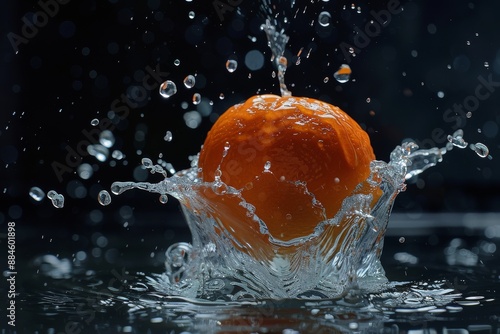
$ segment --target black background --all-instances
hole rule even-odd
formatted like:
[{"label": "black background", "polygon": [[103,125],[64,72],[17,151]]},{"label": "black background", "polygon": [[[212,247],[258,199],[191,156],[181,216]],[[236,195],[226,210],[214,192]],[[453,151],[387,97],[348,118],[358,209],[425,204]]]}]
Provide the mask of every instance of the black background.
[{"label": "black background", "polygon": [[[110,230],[117,227],[107,221],[123,222],[123,214],[115,214],[125,206],[136,213],[151,214],[153,223],[164,221],[153,212],[180,217],[178,206],[173,199],[166,205],[160,204],[156,195],[137,191],[113,198],[112,204],[104,208],[97,203],[97,192],[117,180],[133,180],[133,172],[143,156],[156,159],[160,153],[179,170],[189,167],[188,156],[197,153],[214,119],[231,105],[258,93],[279,93],[277,79],[272,77],[273,67],[265,34],[258,28],[263,21],[257,2],[249,0],[226,2],[225,13],[218,12],[212,1],[69,1],[57,10],[28,42],[20,44],[16,53],[9,38],[13,33],[22,36],[23,27],[41,7],[36,2],[5,0],[1,13],[0,72],[0,197],[0,224],[12,220],[36,227],[53,225],[66,228],[89,225],[89,212],[102,211]],[[319,98],[340,106],[367,129],[378,159],[388,161],[391,150],[406,138],[429,139],[435,127],[452,134],[454,123],[443,120],[445,111],[474,94],[480,76],[500,82],[499,22],[496,16],[500,7],[497,1],[461,1],[401,1],[404,11],[391,17],[390,22],[350,62],[338,47],[343,43],[354,44],[354,27],[364,28],[375,12],[386,9],[388,2],[356,1],[362,12],[350,9],[351,2],[319,1],[305,5],[299,3],[293,10],[280,3],[289,17],[297,15],[286,27],[290,40],[285,54],[290,65],[286,75],[286,82],[294,95]],[[463,127],[467,141],[487,144],[493,159],[482,159],[469,149],[451,151],[441,164],[414,180],[396,202],[395,210],[401,212],[444,212],[499,211],[498,133],[500,92],[496,91],[479,105]],[[101,163],[89,155],[82,161],[94,165],[95,172],[89,180],[82,180],[75,174],[65,172],[61,182],[52,168],[53,161],[65,163],[67,145],[75,148],[84,138],[82,130],[92,131],[91,120],[105,118],[113,102],[142,82],[142,73],[148,66],[169,73],[168,78],[177,84],[178,93],[169,99],[164,99],[154,89],[141,107],[131,109],[128,117],[113,129],[116,140],[115,147],[126,155],[127,166],[120,160],[113,168],[108,161]],[[198,129],[190,129],[184,124],[183,113],[197,108],[190,103],[185,111],[180,105],[196,92],[214,102],[212,116],[204,117]],[[28,196],[29,189],[36,185],[46,192],[53,189],[66,196],[64,209],[55,209],[48,199],[37,203]],[[261,70],[251,71],[244,65],[245,53],[255,49],[264,54],[265,62]],[[353,71],[350,82],[341,85],[332,78],[341,63],[349,63]],[[88,190],[84,199],[68,196],[68,184],[80,183]],[[328,28],[321,28],[315,21],[322,10],[330,12],[333,21]],[[197,74],[197,85],[188,91],[181,82],[187,74]],[[225,69],[225,62],[230,56],[238,60],[238,69],[232,74]],[[135,140],[137,129],[147,129],[143,142]],[[174,133],[172,142],[163,141],[167,129]],[[300,48],[304,48],[299,65],[295,65]],[[159,182],[160,176],[152,175],[147,180]],[[196,14],[193,20],[188,17],[190,10]],[[175,58],[180,60],[180,66],[173,65]],[[240,3],[238,9],[229,3]]]}]

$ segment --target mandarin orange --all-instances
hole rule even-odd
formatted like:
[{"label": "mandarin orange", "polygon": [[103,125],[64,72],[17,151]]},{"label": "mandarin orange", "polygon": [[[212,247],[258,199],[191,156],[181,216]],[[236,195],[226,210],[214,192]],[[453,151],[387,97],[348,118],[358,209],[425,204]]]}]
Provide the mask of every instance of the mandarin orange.
[{"label": "mandarin orange", "polygon": [[[358,184],[367,179],[370,174],[370,162],[375,159],[368,135],[356,122],[338,107],[314,99],[302,97],[282,97],[274,95],[253,96],[243,103],[231,107],[219,117],[208,134],[199,156],[200,178],[206,182],[212,182],[218,178],[228,186],[238,189],[245,201],[255,207],[255,213],[266,225],[271,236],[283,242],[310,235],[321,220],[334,217],[341,207],[343,200],[350,195]],[[238,219],[248,207],[242,207],[241,202],[224,197],[211,196],[212,203],[217,202],[217,219],[224,229],[231,231],[242,244],[249,244],[248,228],[237,224],[252,224],[250,220]]]}]

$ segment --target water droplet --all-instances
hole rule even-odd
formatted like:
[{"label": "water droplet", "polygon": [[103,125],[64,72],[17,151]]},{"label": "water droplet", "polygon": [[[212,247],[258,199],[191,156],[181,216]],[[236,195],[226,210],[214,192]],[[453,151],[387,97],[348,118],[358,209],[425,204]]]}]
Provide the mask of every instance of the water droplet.
[{"label": "water droplet", "polygon": [[112,158],[117,159],[115,160],[119,160],[123,159],[124,156],[122,152],[118,150],[114,150],[112,153]]},{"label": "water droplet", "polygon": [[45,193],[38,187],[32,187],[29,192],[29,194],[34,200],[39,202],[40,201],[45,197]]},{"label": "water droplet", "polygon": [[369,96],[367,99],[366,97],[366,102],[369,103],[371,102],[371,98]]},{"label": "water droplet", "polygon": [[180,64],[180,60],[179,59],[175,59],[174,61],[174,65],[177,66],[181,65]]},{"label": "water droplet", "polygon": [[56,194],[57,196],[57,192],[53,190],[51,190],[47,193],[47,197],[50,199],[53,199]]},{"label": "water droplet", "polygon": [[142,158],[141,162],[144,167],[147,168],[151,168],[153,167],[153,163],[151,159],[147,158]]},{"label": "water droplet", "polygon": [[265,171],[269,171],[271,167],[271,163],[270,161],[266,161],[265,166],[264,164],[264,169]]},{"label": "water droplet", "polygon": [[194,19],[195,17],[195,12],[194,11],[190,11],[188,14],[188,16],[190,19]]},{"label": "water droplet", "polygon": [[56,191],[52,190],[48,192],[47,196],[51,201],[54,207],[59,208],[63,208],[64,206],[64,197],[62,194],[58,194]]},{"label": "water droplet", "polygon": [[230,148],[230,146],[229,142],[226,142],[224,148],[222,155],[222,157],[226,157]]},{"label": "water droplet", "polygon": [[194,87],[196,81],[194,76],[193,75],[189,75],[185,77],[183,82],[186,88],[190,89],[190,88]]},{"label": "water droplet", "polygon": [[471,146],[469,147],[478,154],[477,155],[481,157],[481,158],[485,158],[488,156],[489,152],[489,150],[487,146],[479,142],[478,143],[469,145]]},{"label": "water droplet", "polygon": [[164,194],[161,194],[159,198],[160,203],[165,204],[168,202],[168,195]]},{"label": "water droplet", "polygon": [[98,161],[102,162],[106,161],[109,155],[109,150],[105,147],[102,145],[89,145],[87,148],[87,152],[91,155],[95,157]]},{"label": "water droplet", "polygon": [[221,100],[223,100],[225,97],[226,96],[222,93],[220,93],[219,98]]},{"label": "water droplet", "polygon": [[326,27],[330,25],[331,20],[331,16],[329,12],[325,11],[324,11],[320,13],[318,17],[318,22],[321,26]]},{"label": "water droplet", "polygon": [[444,96],[444,92],[440,91],[438,91],[437,95],[439,98],[443,98]]},{"label": "water droplet", "polygon": [[85,180],[89,179],[93,174],[93,169],[91,165],[87,163],[84,163],[77,167],[77,173],[79,177]]},{"label": "water droplet", "polygon": [[405,237],[400,237],[399,240],[400,243],[404,243],[405,241]]},{"label": "water droplet", "polygon": [[227,60],[226,64],[226,68],[228,72],[233,73],[237,68],[238,64],[236,60],[235,60],[229,59],[231,60]]},{"label": "water droplet", "polygon": [[168,142],[170,142],[172,140],[173,136],[171,132],[169,131],[167,131],[164,137],[164,140]]},{"label": "water droplet", "polygon": [[276,61],[278,67],[278,71],[286,71],[287,65],[287,58],[283,56],[281,56],[277,58]]},{"label": "water droplet", "polygon": [[489,62],[484,62],[484,66],[485,68],[489,68]]},{"label": "water droplet", "polygon": [[106,206],[110,204],[111,202],[111,197],[107,190],[101,190],[98,195],[98,201],[102,206]]},{"label": "water droplet", "polygon": [[102,145],[107,148],[111,148],[114,144],[115,142],[115,138],[113,134],[110,130],[105,130],[100,133],[99,140]]},{"label": "water droplet", "polygon": [[449,142],[453,144],[453,146],[455,146],[464,149],[462,148],[466,148],[468,144],[463,138],[463,130],[459,129],[452,134],[454,135],[448,135],[447,138]]},{"label": "water droplet", "polygon": [[201,95],[199,93],[195,93],[192,98],[192,102],[194,105],[198,105],[201,101]]},{"label": "water droplet", "polygon": [[183,116],[186,126],[192,129],[196,129],[201,123],[202,119],[200,113],[196,111],[187,111]]},{"label": "water droplet", "polygon": [[219,195],[223,195],[226,194],[228,189],[226,184],[220,181],[216,182],[215,181],[212,185],[212,190],[215,194]]},{"label": "water droplet", "polygon": [[338,71],[334,73],[334,78],[340,83],[345,83],[349,81],[351,73],[352,73],[350,66],[346,64],[342,64],[338,70]]},{"label": "water droplet", "polygon": [[91,125],[93,126],[97,126],[99,124],[99,120],[96,118],[95,118],[91,120]]},{"label": "water droplet", "polygon": [[171,97],[172,96],[177,93],[177,88],[174,82],[167,80],[160,85],[159,92],[162,97],[167,98]]},{"label": "water droplet", "polygon": [[329,81],[329,77],[325,77],[323,80],[324,83],[327,83]]}]

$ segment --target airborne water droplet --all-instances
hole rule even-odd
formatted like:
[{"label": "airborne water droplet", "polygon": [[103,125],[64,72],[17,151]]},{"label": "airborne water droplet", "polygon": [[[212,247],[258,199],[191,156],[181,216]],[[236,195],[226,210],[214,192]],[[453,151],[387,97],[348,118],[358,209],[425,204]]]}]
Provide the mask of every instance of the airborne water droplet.
[{"label": "airborne water droplet", "polygon": [[479,142],[475,144],[471,144],[470,147],[473,151],[475,151],[478,156],[482,158],[486,158],[488,156],[489,152],[489,150],[487,146]]},{"label": "airborne water droplet", "polygon": [[111,202],[111,197],[107,190],[101,190],[98,195],[98,201],[102,206],[106,206],[110,204]]},{"label": "airborne water droplet", "polygon": [[159,92],[161,96],[165,98],[169,98],[175,94],[176,94],[177,90],[175,83],[169,80],[167,80],[160,85]]},{"label": "airborne water droplet", "polygon": [[350,66],[346,64],[342,64],[338,70],[338,71],[334,73],[334,78],[340,83],[345,83],[349,81],[351,73],[352,73]]},{"label": "airborne water droplet", "polygon": [[147,168],[152,168],[153,164],[151,159],[147,158],[142,158],[141,162],[144,167]]},{"label": "airborne water droplet", "polygon": [[87,148],[87,152],[91,155],[95,157],[98,161],[102,162],[106,161],[109,155],[109,151],[105,146],[101,145],[89,145]]},{"label": "airborne water droplet", "polygon": [[233,73],[237,68],[238,64],[236,60],[235,60],[229,59],[231,60],[227,60],[226,64],[226,68],[228,72]]},{"label": "airborne water droplet", "polygon": [[331,19],[331,15],[329,12],[325,11],[324,11],[320,13],[318,17],[318,22],[321,26],[326,27],[330,25]]},{"label": "airborne water droplet", "polygon": [[123,159],[124,155],[123,154],[120,150],[114,150],[112,153],[112,158],[117,159],[115,160],[119,160]]},{"label": "airborne water droplet", "polygon": [[114,144],[115,142],[115,138],[113,134],[110,130],[103,130],[99,136],[99,141],[103,146],[107,148],[111,148]]},{"label": "airborne water droplet", "polygon": [[169,131],[167,131],[164,137],[164,140],[168,142],[170,142],[172,140],[173,136],[171,132]]},{"label": "airborne water droplet", "polygon": [[52,200],[51,201],[54,207],[59,208],[63,208],[64,206],[64,197],[62,194],[58,194],[56,191],[52,190],[48,192],[47,197]]},{"label": "airborne water droplet", "polygon": [[194,76],[193,75],[190,75],[186,76],[183,82],[186,88],[190,89],[190,88],[194,87],[196,81]]},{"label": "airborne water droplet", "polygon": [[201,101],[201,95],[199,93],[195,93],[192,98],[192,102],[194,105],[198,105]]},{"label": "airborne water droplet", "polygon": [[47,193],[47,197],[52,200],[54,197],[55,196],[57,195],[57,192],[53,190],[51,190]]},{"label": "airborne water droplet", "polygon": [[467,147],[468,143],[464,140],[463,136],[464,134],[462,129],[458,129],[452,134],[454,135],[448,135],[447,138],[449,142],[453,144],[453,146],[455,146],[463,149]]},{"label": "airborne water droplet", "polygon": [[38,187],[32,187],[29,192],[29,194],[34,200],[39,202],[40,201],[45,197],[45,193]]}]

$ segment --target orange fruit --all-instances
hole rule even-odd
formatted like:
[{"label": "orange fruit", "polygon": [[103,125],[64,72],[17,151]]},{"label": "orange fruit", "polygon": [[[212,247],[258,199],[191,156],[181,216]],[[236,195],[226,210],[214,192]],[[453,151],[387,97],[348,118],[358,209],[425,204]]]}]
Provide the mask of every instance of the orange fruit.
[{"label": "orange fruit", "polygon": [[[282,97],[274,95],[253,96],[243,103],[231,107],[219,117],[208,134],[199,156],[199,177],[206,182],[212,182],[218,179],[228,186],[239,190],[244,200],[254,208],[255,215],[262,220],[273,238],[284,242],[312,234],[316,226],[325,219],[334,217],[341,207],[343,200],[350,195],[358,184],[367,179],[370,174],[370,162],[375,159],[368,135],[355,121],[339,108],[321,101],[304,97]],[[242,205],[241,200],[232,196],[219,196],[206,189],[204,193],[221,229],[229,232],[242,247],[261,240],[255,240],[254,236],[262,233],[261,227],[248,213],[248,206]],[[251,237],[251,231],[260,231]]]}]

